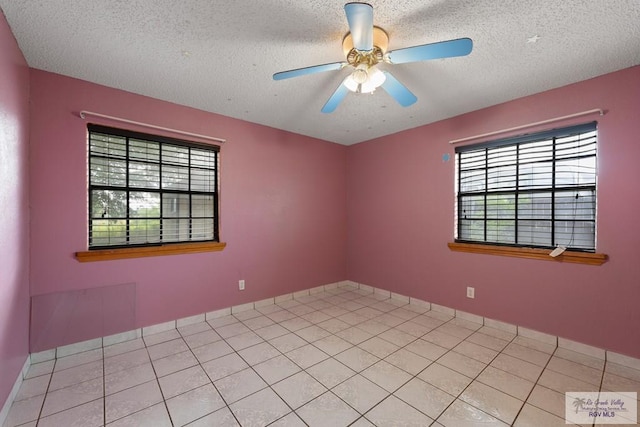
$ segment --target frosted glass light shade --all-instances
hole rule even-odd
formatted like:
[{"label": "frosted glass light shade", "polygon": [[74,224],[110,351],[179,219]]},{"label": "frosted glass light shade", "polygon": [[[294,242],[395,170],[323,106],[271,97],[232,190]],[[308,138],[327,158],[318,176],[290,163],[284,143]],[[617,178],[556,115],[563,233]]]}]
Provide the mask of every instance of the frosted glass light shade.
[{"label": "frosted glass light shade", "polygon": [[345,85],[350,91],[358,93],[372,93],[377,88],[383,84],[386,78],[385,74],[375,67],[371,67],[366,70],[367,74],[367,78],[364,82],[360,83],[363,69],[359,66],[350,76],[348,76],[344,83]]}]

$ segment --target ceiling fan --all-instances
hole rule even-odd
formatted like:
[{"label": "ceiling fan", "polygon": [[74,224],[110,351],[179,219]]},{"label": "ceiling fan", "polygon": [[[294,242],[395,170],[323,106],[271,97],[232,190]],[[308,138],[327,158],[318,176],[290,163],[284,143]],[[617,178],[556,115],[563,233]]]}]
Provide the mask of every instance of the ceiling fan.
[{"label": "ceiling fan", "polygon": [[349,92],[362,93],[371,93],[380,86],[401,105],[405,107],[417,102],[417,97],[390,73],[377,67],[378,63],[397,64],[468,55],[472,51],[473,43],[471,39],[464,38],[415,46],[387,52],[389,38],[386,32],[381,28],[373,25],[373,8],[370,4],[358,2],[349,2],[344,7],[350,31],[344,38],[342,43],[346,61],[319,65],[275,73],[272,79],[281,80],[316,73],[351,67],[352,71],[341,83],[322,108],[323,113],[332,113]]}]

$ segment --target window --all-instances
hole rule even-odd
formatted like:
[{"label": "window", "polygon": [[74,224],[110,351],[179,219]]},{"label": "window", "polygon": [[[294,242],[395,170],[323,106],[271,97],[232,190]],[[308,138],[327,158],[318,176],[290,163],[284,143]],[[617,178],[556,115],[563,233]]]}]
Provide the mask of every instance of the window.
[{"label": "window", "polygon": [[219,156],[218,147],[89,124],[89,221],[89,249],[97,249],[193,242],[218,242],[218,168]]},{"label": "window", "polygon": [[548,248],[560,246],[579,251],[595,252],[596,224],[596,151],[597,141],[596,122],[588,124],[456,148],[456,242],[493,244],[523,247]]}]

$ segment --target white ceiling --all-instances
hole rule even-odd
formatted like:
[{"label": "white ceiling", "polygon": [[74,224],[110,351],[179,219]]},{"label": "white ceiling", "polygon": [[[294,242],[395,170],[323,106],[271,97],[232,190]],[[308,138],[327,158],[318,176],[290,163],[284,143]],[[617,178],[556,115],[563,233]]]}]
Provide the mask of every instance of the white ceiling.
[{"label": "white ceiling", "polygon": [[[372,95],[351,93],[332,115],[319,112],[324,104],[349,71],[345,69],[280,81],[271,80],[274,72],[344,60],[340,43],[348,28],[341,0],[0,0],[1,7],[30,66],[36,68],[346,145],[401,131],[506,101],[640,64],[640,0],[372,0],[375,24],[384,28],[390,36],[389,50],[463,37],[473,38],[474,48],[470,56],[396,65],[384,65],[419,98],[417,103],[404,109],[381,89]],[[535,44],[527,41],[537,35],[539,39]]]}]

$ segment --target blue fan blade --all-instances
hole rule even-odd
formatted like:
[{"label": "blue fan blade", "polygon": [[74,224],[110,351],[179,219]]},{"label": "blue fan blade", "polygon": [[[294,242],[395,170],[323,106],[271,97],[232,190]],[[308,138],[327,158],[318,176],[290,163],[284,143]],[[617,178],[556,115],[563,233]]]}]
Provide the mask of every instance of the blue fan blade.
[{"label": "blue fan blade", "polygon": [[367,52],[373,50],[373,8],[370,4],[364,3],[354,2],[345,4],[345,10],[354,46],[358,51]]},{"label": "blue fan blade", "polygon": [[325,104],[322,109],[322,113],[329,113],[333,112],[346,96],[349,92],[349,90],[342,82]]},{"label": "blue fan blade", "polygon": [[468,55],[472,51],[473,43],[471,39],[467,38],[446,41],[422,45],[406,48],[396,50],[388,53],[388,58],[391,63],[396,64],[443,58],[462,56]]},{"label": "blue fan blade", "polygon": [[390,73],[386,71],[382,72],[387,76],[384,82],[381,86],[385,91],[395,99],[398,103],[404,107],[411,105],[417,101],[417,97],[410,91],[401,83]]},{"label": "blue fan blade", "polygon": [[309,67],[280,72],[274,74],[273,77],[274,80],[281,80],[300,76],[310,74],[328,71],[339,70],[347,63],[340,62],[336,62],[338,63],[333,63],[313,66]]}]

